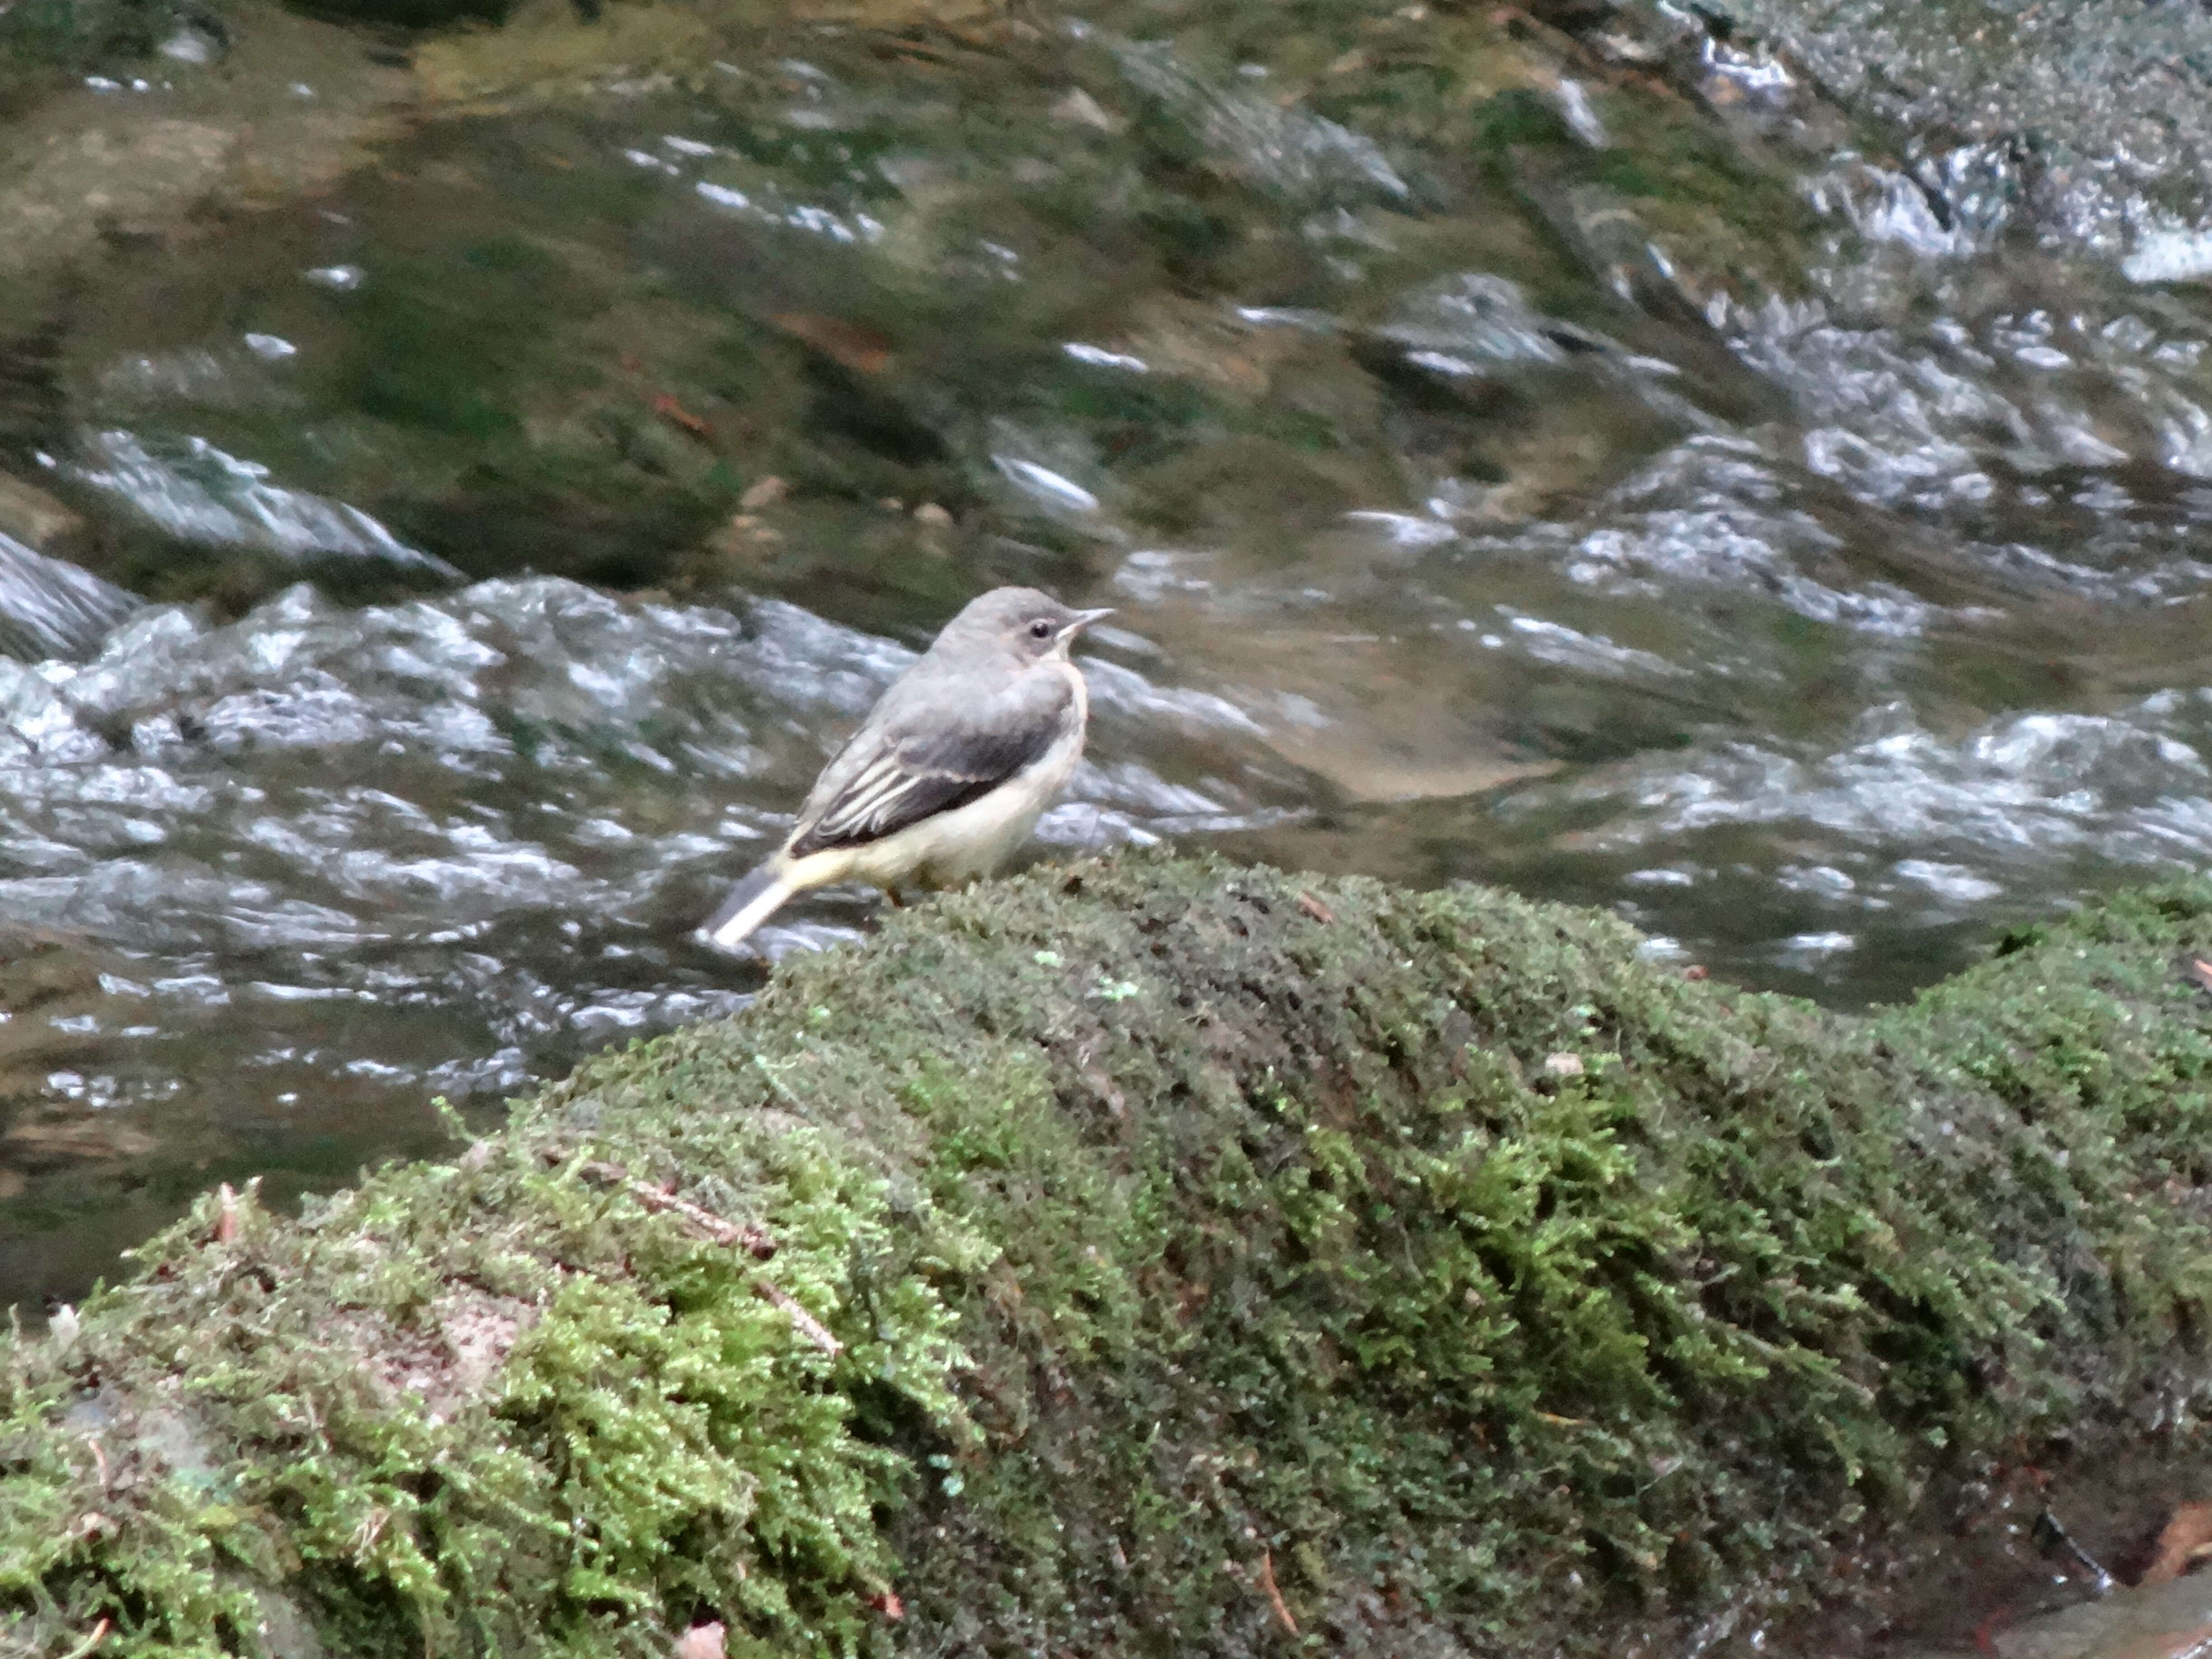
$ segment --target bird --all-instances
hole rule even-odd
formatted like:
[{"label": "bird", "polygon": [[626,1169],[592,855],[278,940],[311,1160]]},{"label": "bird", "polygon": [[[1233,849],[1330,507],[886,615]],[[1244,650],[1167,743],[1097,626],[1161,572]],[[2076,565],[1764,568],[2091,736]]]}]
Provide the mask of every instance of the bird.
[{"label": "bird", "polygon": [[942,629],[927,652],[884,691],[861,725],[822,770],[782,845],[741,879],[698,933],[709,945],[732,952],[784,903],[802,892],[853,879],[877,884],[897,903],[907,884],[950,887],[991,873],[1022,844],[1071,778],[1085,745],[1088,711],[1087,685],[1069,653],[1078,635],[1112,611],[1072,609],[1036,588],[1006,586],[976,597]]}]

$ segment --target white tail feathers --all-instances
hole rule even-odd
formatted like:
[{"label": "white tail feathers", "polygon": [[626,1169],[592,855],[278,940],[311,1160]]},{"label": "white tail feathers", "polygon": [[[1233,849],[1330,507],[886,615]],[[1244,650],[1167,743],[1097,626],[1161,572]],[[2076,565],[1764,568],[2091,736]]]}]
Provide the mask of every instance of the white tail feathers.
[{"label": "white tail feathers", "polygon": [[721,907],[698,931],[708,942],[724,951],[734,951],[746,938],[799,890],[802,884],[791,879],[791,870],[774,859],[753,870],[738,882]]}]

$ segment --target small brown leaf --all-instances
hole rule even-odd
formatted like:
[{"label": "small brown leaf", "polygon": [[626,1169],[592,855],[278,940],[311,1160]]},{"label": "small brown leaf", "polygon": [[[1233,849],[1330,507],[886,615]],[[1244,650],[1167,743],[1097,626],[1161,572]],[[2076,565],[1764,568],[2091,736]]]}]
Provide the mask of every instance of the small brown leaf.
[{"label": "small brown leaf", "polygon": [[2212,1555],[2212,1503],[2185,1503],[2176,1505],[2157,1540],[2152,1561],[2137,1583],[2142,1586],[2154,1585],[2178,1578]]},{"label": "small brown leaf", "polygon": [[903,1601],[893,1591],[886,1589],[870,1598],[869,1605],[889,1621],[896,1622],[903,1619]]},{"label": "small brown leaf", "polygon": [[725,1659],[726,1631],[725,1625],[719,1621],[708,1621],[691,1627],[678,1638],[673,1645],[673,1659]]},{"label": "small brown leaf", "polygon": [[781,313],[768,319],[778,328],[855,372],[871,374],[880,373],[890,365],[891,341],[870,328],[826,314],[806,313]]},{"label": "small brown leaf", "polygon": [[2212,990],[2212,964],[2200,958],[2191,957],[2183,969],[2184,976],[2205,990]]},{"label": "small brown leaf", "polygon": [[1280,1593],[1272,1566],[1272,1552],[1263,1552],[1259,1576],[1261,1587],[1268,1600],[1272,1610],[1282,1628],[1290,1635],[1297,1636],[1299,1628]]},{"label": "small brown leaf", "polygon": [[1301,891],[1297,899],[1297,908],[1306,915],[1319,922],[1325,924],[1333,923],[1335,920],[1333,911],[1322,901],[1310,892]]},{"label": "small brown leaf", "polygon": [[1710,975],[1710,970],[1702,964],[1691,964],[1682,970],[1681,976],[1686,981],[1698,982],[1707,980]]},{"label": "small brown leaf", "polygon": [[672,394],[663,392],[655,395],[653,404],[654,413],[696,437],[708,440],[713,438],[713,428],[707,421],[684,409]]},{"label": "small brown leaf", "polygon": [[237,1194],[227,1182],[218,1188],[219,1213],[214,1234],[216,1243],[225,1243],[235,1241],[240,1232]]},{"label": "small brown leaf", "polygon": [[759,479],[749,487],[739,498],[739,505],[746,513],[753,513],[780,501],[787,495],[789,487],[785,480],[775,475],[768,475]]}]

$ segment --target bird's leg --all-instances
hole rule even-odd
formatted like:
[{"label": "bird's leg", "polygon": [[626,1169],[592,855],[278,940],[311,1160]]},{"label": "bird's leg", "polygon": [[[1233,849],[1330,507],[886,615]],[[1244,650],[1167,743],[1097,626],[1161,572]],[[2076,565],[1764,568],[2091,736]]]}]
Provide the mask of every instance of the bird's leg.
[{"label": "bird's leg", "polygon": [[905,901],[898,886],[893,885],[885,888],[885,896],[893,908],[906,908]]}]

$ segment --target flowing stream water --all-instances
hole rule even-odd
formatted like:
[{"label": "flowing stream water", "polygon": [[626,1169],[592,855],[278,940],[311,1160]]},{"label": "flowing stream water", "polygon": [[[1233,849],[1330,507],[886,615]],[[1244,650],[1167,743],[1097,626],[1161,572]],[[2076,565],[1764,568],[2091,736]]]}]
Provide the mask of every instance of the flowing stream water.
[{"label": "flowing stream water", "polygon": [[[306,186],[155,228],[108,226],[61,271],[1,264],[0,460],[89,527],[66,554],[0,537],[1,1301],[71,1296],[211,1181],[267,1175],[273,1198],[445,1143],[434,1099],[481,1113],[596,1048],[740,1007],[764,970],[702,951],[687,932],[779,831],[823,757],[938,623],[981,587],[1019,580],[1118,611],[1084,656],[1097,711],[1089,755],[1038,855],[1160,842],[1423,884],[1470,878],[1616,910],[1650,933],[1652,954],[1847,1006],[1897,995],[1975,958],[2008,926],[2211,855],[2212,318],[2168,222],[2122,246],[2076,189],[2045,212],[2014,149],[1970,135],[1881,152],[1791,66],[1659,8],[1566,37],[1421,7],[1127,3],[981,32],[851,16],[798,23],[678,71],[610,69],[585,96],[473,86],[492,47],[425,58],[459,88]],[[220,40],[70,94],[186,154],[168,106],[222,96]],[[794,906],[760,937],[768,956],[862,933],[872,902],[836,892]],[[275,81],[302,121],[388,46],[324,49],[330,81]],[[517,38],[557,61],[559,19]]]}]

